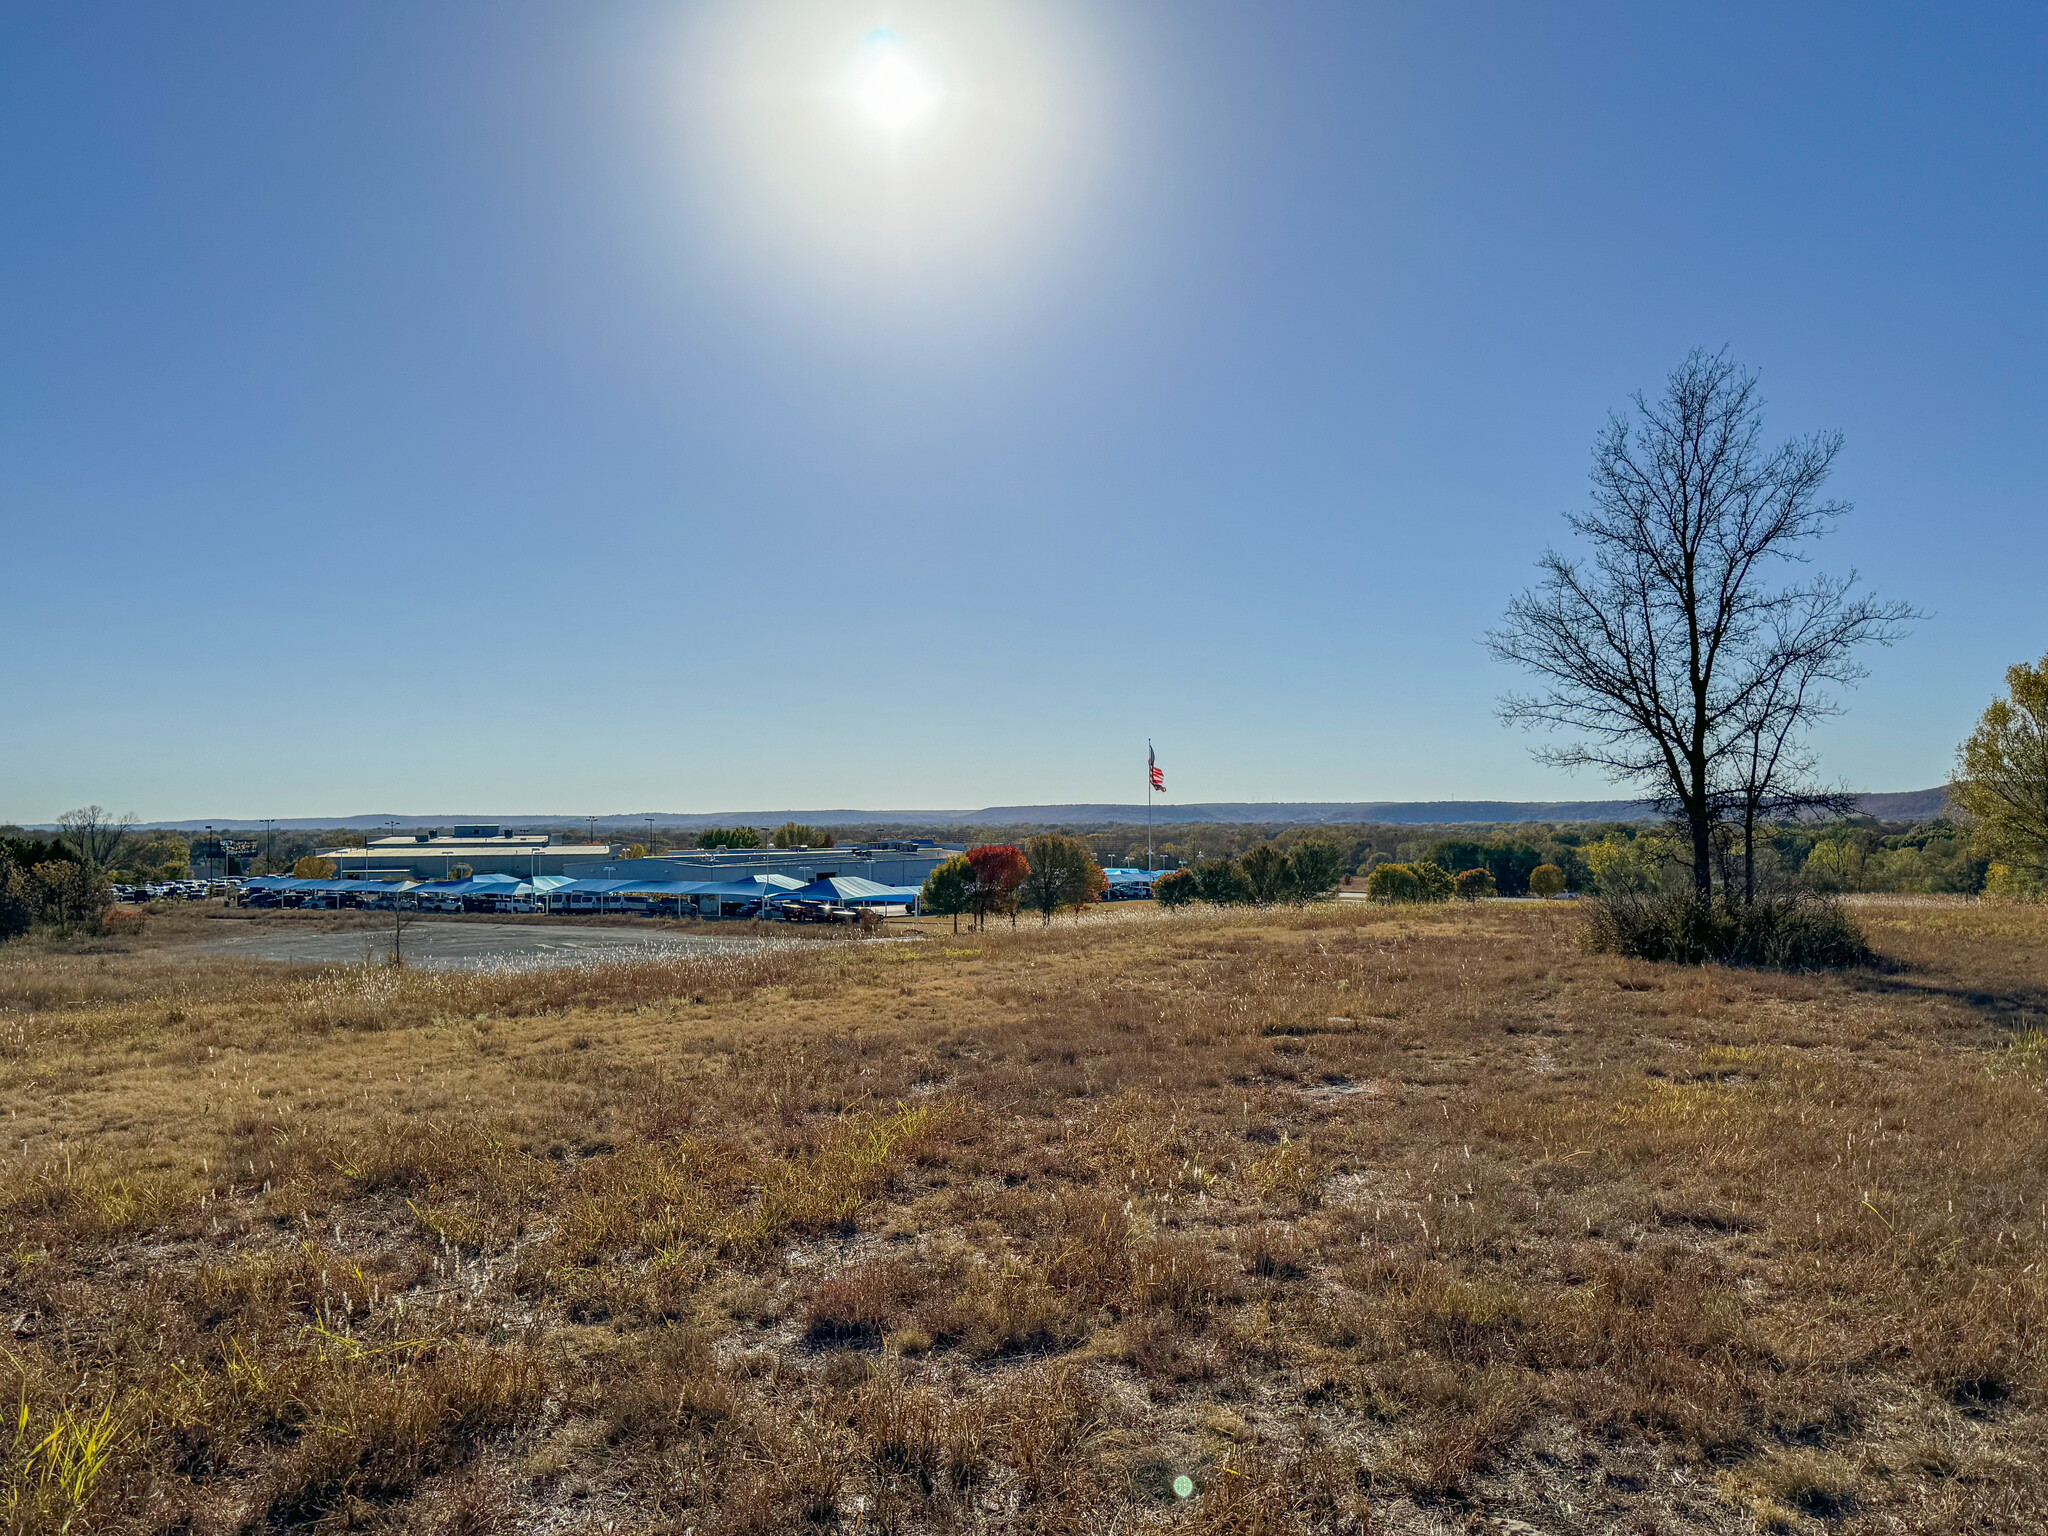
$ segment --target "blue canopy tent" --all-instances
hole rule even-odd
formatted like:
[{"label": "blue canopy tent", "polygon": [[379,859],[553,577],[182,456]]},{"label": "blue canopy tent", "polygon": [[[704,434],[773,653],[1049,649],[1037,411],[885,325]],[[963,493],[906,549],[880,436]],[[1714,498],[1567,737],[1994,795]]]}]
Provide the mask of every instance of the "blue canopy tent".
[{"label": "blue canopy tent", "polygon": [[783,895],[801,888],[804,882],[781,874],[770,873],[747,876],[737,880],[700,883],[696,892],[700,914],[707,916],[746,915],[750,909],[757,912]]},{"label": "blue canopy tent", "polygon": [[1154,880],[1168,871],[1150,871],[1124,867],[1106,867],[1103,871],[1107,884],[1105,900],[1149,899],[1152,895]]},{"label": "blue canopy tent", "polygon": [[663,880],[573,879],[565,878],[546,893],[550,910],[588,913],[597,912],[660,912],[662,902],[674,902],[679,916],[683,904],[707,887],[705,882]]},{"label": "blue canopy tent", "polygon": [[513,875],[485,874],[457,880],[425,882],[413,890],[414,904],[423,910],[470,911],[534,910],[538,887],[533,883]]},{"label": "blue canopy tent", "polygon": [[921,893],[920,888],[886,886],[859,877],[834,875],[820,878],[775,898],[777,904],[783,901],[803,901],[843,907],[872,907],[899,906],[913,913]]}]

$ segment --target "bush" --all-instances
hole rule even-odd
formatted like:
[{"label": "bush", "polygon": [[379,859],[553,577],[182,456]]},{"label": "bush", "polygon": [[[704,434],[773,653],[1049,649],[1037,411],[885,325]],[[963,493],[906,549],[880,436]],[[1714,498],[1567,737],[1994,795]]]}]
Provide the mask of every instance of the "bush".
[{"label": "bush", "polygon": [[1198,899],[1216,905],[1252,904],[1256,899],[1254,888],[1238,865],[1230,860],[1205,861],[1194,868],[1195,892]]},{"label": "bush", "polygon": [[1558,865],[1547,863],[1535,867],[1529,874],[1529,888],[1532,894],[1547,899],[1561,894],[1566,888],[1567,880],[1563,870]]},{"label": "bush", "polygon": [[1159,876],[1152,886],[1154,898],[1163,906],[1170,908],[1179,908],[1187,905],[1197,898],[1197,882],[1194,873],[1188,869],[1178,869]]},{"label": "bush", "polygon": [[2004,900],[2019,902],[2040,902],[2044,896],[2043,880],[2031,870],[2001,862],[1993,862],[1988,867],[1984,891],[1984,895]]},{"label": "bush", "polygon": [[1288,855],[1287,868],[1288,899],[1298,904],[1327,899],[1335,892],[1342,879],[1344,858],[1333,844],[1316,838],[1299,842]]},{"label": "bush", "polygon": [[26,933],[32,924],[35,913],[35,899],[26,876],[4,850],[0,850],[0,941]]},{"label": "bush", "polygon": [[1461,872],[1454,879],[1456,895],[1462,900],[1473,902],[1497,894],[1497,886],[1492,874],[1488,869],[1474,867]]},{"label": "bush", "polygon": [[1762,897],[1747,905],[1717,899],[1704,901],[1689,892],[1656,894],[1618,893],[1589,903],[1587,941],[1592,950],[1652,961],[1686,964],[1718,963],[1795,970],[1832,969],[1868,964],[1874,958],[1859,929],[1835,901],[1809,895]]},{"label": "bush", "polygon": [[1288,864],[1286,856],[1276,844],[1268,843],[1249,849],[1238,861],[1237,865],[1255,900],[1262,904],[1270,904],[1285,898],[1288,884]]},{"label": "bush", "polygon": [[1375,899],[1397,902],[1437,902],[1449,900],[1455,891],[1455,884],[1448,873],[1432,862],[1426,860],[1414,864],[1386,863],[1376,866],[1367,877],[1367,895]]}]

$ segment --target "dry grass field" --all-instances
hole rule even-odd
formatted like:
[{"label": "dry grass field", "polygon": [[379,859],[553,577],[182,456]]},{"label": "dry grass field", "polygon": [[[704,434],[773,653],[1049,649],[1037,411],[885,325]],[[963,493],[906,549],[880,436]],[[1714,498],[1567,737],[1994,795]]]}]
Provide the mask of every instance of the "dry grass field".
[{"label": "dry grass field", "polygon": [[2048,911],[1923,903],[1862,909],[1885,969],[1824,977],[1654,967],[1582,953],[1568,906],[1202,914],[1107,910],[1045,930],[819,942],[753,954],[502,976],[196,963],[177,954],[194,923],[73,948],[30,940],[0,952],[0,1527],[10,1531],[802,1532],[2032,1531],[2048,1528],[2048,1100]]}]

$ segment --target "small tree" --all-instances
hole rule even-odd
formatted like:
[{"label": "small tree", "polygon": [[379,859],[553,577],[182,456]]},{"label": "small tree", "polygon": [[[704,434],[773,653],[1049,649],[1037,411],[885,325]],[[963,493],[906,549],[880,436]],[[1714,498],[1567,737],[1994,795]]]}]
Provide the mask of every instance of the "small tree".
[{"label": "small tree", "polygon": [[1255,900],[1262,904],[1271,904],[1284,898],[1287,892],[1289,870],[1287,856],[1274,844],[1268,843],[1252,848],[1239,859],[1238,866]]},{"label": "small tree", "polygon": [[647,858],[650,852],[646,845],[635,842],[626,848],[623,855],[624,859],[635,860]]},{"label": "small tree", "polygon": [[1451,874],[1432,860],[1424,859],[1411,866],[1421,887],[1421,899],[1426,902],[1442,903],[1451,900],[1455,893],[1455,883]]},{"label": "small tree", "polygon": [[1029,863],[1022,849],[1006,844],[979,846],[968,850],[966,857],[975,873],[968,906],[976,919],[977,927],[984,927],[989,915],[1016,912],[1018,889],[1029,872]]},{"label": "small tree", "polygon": [[96,932],[111,900],[109,882],[104,874],[81,860],[48,860],[27,871],[27,892],[46,920],[65,924],[78,923]]},{"label": "small tree", "polygon": [[1193,869],[1197,899],[1219,906],[1250,904],[1257,899],[1252,886],[1237,863],[1226,859],[1203,861]]},{"label": "small tree", "polygon": [[1529,874],[1529,888],[1532,894],[1547,900],[1563,893],[1567,886],[1567,878],[1562,868],[1555,864],[1547,863],[1535,867]]},{"label": "small tree", "polygon": [[1029,838],[1023,847],[1029,869],[1017,892],[1022,906],[1039,913],[1047,925],[1059,911],[1078,911],[1100,898],[1108,882],[1089,849],[1077,839],[1063,834],[1046,834]]},{"label": "small tree", "polygon": [[830,834],[818,828],[789,821],[776,828],[771,837],[771,846],[780,849],[811,848],[830,848],[835,846],[835,840]]},{"label": "small tree", "polygon": [[293,878],[323,880],[334,879],[336,872],[335,860],[315,855],[299,858],[292,867]]},{"label": "small tree", "polygon": [[1475,867],[1461,872],[1455,877],[1455,891],[1458,898],[1470,902],[1493,896],[1497,893],[1497,885],[1491,872],[1484,868]]},{"label": "small tree", "polygon": [[1388,861],[1374,866],[1367,876],[1366,891],[1369,899],[1390,902],[1412,902],[1423,900],[1421,884],[1411,865]]},{"label": "small tree", "polygon": [[0,942],[28,931],[34,921],[36,901],[27,876],[6,850],[0,850]]},{"label": "small tree", "polygon": [[1972,846],[1977,853],[2006,867],[2005,883],[2048,880],[2048,655],[2035,665],[2018,664],[2007,670],[2008,696],[1992,701],[1970,738],[1958,749],[1957,775],[1950,797],[1972,820]]},{"label": "small tree", "polygon": [[1158,877],[1152,884],[1153,897],[1164,907],[1174,909],[1184,907],[1197,898],[1197,879],[1191,870],[1183,868],[1171,871]]},{"label": "small tree", "polygon": [[1344,855],[1335,845],[1318,839],[1310,839],[1297,844],[1287,857],[1286,880],[1285,885],[1287,898],[1297,904],[1323,900],[1335,892],[1343,877]]},{"label": "small tree", "polygon": [[933,915],[945,915],[953,918],[953,930],[957,935],[959,914],[970,911],[975,877],[973,866],[965,855],[955,855],[934,868],[928,876],[920,894],[919,905],[922,912]]}]

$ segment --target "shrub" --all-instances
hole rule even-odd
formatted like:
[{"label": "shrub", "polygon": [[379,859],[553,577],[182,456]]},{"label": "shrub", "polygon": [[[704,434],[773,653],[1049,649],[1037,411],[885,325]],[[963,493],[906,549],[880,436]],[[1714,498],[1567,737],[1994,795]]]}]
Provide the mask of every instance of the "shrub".
[{"label": "shrub", "polygon": [[106,909],[111,905],[112,895],[109,880],[89,866],[74,860],[53,860],[37,864],[27,871],[25,894],[34,903],[45,921],[63,924],[80,924],[90,931],[98,931]]},{"label": "shrub", "polygon": [[1717,899],[1702,901],[1690,893],[1639,894],[1619,892],[1589,904],[1587,939],[1590,949],[1647,960],[1688,964],[1717,963],[1797,970],[1842,968],[1870,963],[1873,958],[1861,932],[1836,902],[1809,895],[1762,897],[1747,905]]},{"label": "shrub", "polygon": [[1195,888],[1198,899],[1217,905],[1249,904],[1257,900],[1254,888],[1237,863],[1229,860],[1214,860],[1200,863],[1194,868]]},{"label": "shrub", "polygon": [[1566,889],[1567,879],[1562,869],[1558,865],[1546,863],[1532,870],[1529,877],[1529,888],[1532,894],[1546,899],[1559,895]]},{"label": "shrub", "polygon": [[1421,900],[1421,887],[1412,867],[1405,864],[1389,862],[1376,865],[1367,876],[1366,887],[1368,898],[1392,902]]},{"label": "shrub", "polygon": [[1288,881],[1288,860],[1276,845],[1268,843],[1253,848],[1246,852],[1238,862],[1238,866],[1254,898],[1262,904],[1269,904],[1285,898]]},{"label": "shrub", "polygon": [[1455,878],[1455,892],[1460,899],[1471,902],[1497,894],[1497,886],[1492,874],[1488,869],[1474,867],[1461,872]]},{"label": "shrub", "polygon": [[[2042,880],[2030,870],[2001,862],[1992,862],[1987,870],[1984,894],[1991,897],[2015,902],[2037,902],[2043,900],[2044,888]],[[0,936],[4,936],[4,928],[0,928]]]},{"label": "shrub", "polygon": [[1388,863],[1377,865],[1367,877],[1367,893],[1370,898],[1399,902],[1438,902],[1448,900],[1455,892],[1455,885],[1450,875],[1431,861],[1425,860],[1410,864]]},{"label": "shrub", "polygon": [[1631,838],[1617,833],[1585,847],[1585,859],[1601,895],[1657,890],[1667,875],[1679,867],[1685,854],[1675,840],[1662,832],[1650,832]]},{"label": "shrub", "polygon": [[26,876],[4,850],[0,850],[0,941],[20,935],[28,930],[34,918],[35,902]]},{"label": "shrub", "polygon": [[1152,886],[1154,898],[1164,906],[1171,908],[1178,908],[1187,905],[1197,898],[1197,880],[1192,870],[1178,869],[1159,876]]},{"label": "shrub", "polygon": [[1287,875],[1288,899],[1298,904],[1326,899],[1335,891],[1342,878],[1344,857],[1330,842],[1312,839],[1298,843],[1288,856]]}]

